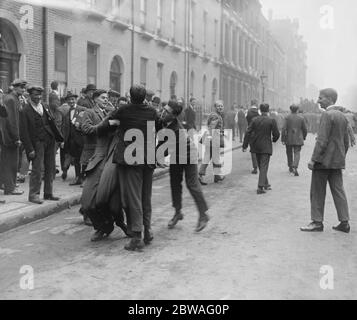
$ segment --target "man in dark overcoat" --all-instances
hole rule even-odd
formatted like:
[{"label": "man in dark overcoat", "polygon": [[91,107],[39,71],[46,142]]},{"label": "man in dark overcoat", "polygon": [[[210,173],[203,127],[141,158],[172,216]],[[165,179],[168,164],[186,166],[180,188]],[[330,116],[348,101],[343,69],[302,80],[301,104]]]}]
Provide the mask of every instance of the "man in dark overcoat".
[{"label": "man in dark overcoat", "polygon": [[21,146],[19,114],[21,107],[20,97],[24,94],[27,82],[19,79],[12,83],[13,88],[12,92],[3,97],[3,103],[7,112],[7,117],[0,119],[2,123],[0,130],[1,130],[1,150],[2,148],[0,163],[1,173],[0,184],[4,184],[4,189],[5,195],[21,195],[25,192],[16,189],[16,181],[18,168],[19,154],[19,147]]},{"label": "man in dark overcoat", "polygon": [[93,109],[95,105],[95,102],[93,96],[94,92],[97,90],[96,86],[92,84],[88,84],[86,88],[85,88],[83,92],[85,97],[84,98],[80,98],[77,103],[80,106],[84,107],[88,109]]},{"label": "man in dark overcoat", "polygon": [[44,203],[40,198],[41,185],[42,179],[42,174],[44,171],[44,200],[57,201],[60,199],[53,195],[53,184],[55,168],[55,146],[56,142],[63,143],[63,137],[60,131],[56,126],[55,121],[48,108],[42,101],[42,96],[43,88],[35,86],[28,88],[29,95],[29,100],[20,113],[21,130],[20,131],[21,139],[24,144],[26,153],[28,158],[32,163],[32,168],[29,189],[29,201],[38,204]]},{"label": "man in dark overcoat", "polygon": [[277,142],[281,136],[275,119],[269,117],[269,104],[263,104],[260,106],[261,116],[254,118],[247,130],[243,145],[243,151],[245,153],[250,143],[251,152],[256,154],[259,171],[259,177],[257,193],[258,195],[266,193],[266,190],[272,190],[268,180],[268,172],[270,159],[273,153],[272,142]]}]

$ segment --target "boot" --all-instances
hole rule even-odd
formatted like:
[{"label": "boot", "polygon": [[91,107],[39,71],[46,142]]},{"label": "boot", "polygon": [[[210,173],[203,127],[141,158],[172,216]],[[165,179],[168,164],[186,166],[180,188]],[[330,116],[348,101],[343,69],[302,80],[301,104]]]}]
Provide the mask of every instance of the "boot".
[{"label": "boot", "polygon": [[127,245],[124,246],[125,250],[130,251],[142,250],[144,247],[145,246],[143,241],[142,240],[141,236],[141,232],[134,232],[134,236]]}]

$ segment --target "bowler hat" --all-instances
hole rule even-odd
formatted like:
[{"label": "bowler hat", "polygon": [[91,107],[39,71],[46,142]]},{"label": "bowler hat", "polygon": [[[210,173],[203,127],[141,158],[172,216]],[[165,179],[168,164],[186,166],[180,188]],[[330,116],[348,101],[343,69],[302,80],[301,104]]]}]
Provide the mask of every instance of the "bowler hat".
[{"label": "bowler hat", "polygon": [[71,98],[78,98],[78,95],[75,94],[70,91],[68,91],[66,97],[65,95],[65,100],[67,100]]},{"label": "bowler hat", "polygon": [[15,80],[10,84],[14,87],[22,86],[26,86],[27,85],[27,81],[21,79],[17,79]]},{"label": "bowler hat", "polygon": [[30,86],[27,90],[29,94],[37,93],[38,94],[43,94],[41,93],[45,90],[42,87],[38,86]]},{"label": "bowler hat", "polygon": [[84,91],[82,92],[87,93],[89,91],[93,91],[97,90],[96,86],[93,84],[88,84]]}]

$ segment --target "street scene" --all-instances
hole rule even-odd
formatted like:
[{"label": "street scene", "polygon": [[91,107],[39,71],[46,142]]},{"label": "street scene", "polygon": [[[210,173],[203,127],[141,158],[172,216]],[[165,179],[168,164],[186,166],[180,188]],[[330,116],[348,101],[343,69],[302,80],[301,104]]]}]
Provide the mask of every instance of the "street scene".
[{"label": "street scene", "polygon": [[[354,38],[356,3],[349,0],[325,4],[323,0],[317,0],[308,8],[301,0],[101,0],[3,0],[0,4],[0,271],[0,300],[122,300],[126,301],[197,300],[217,301],[216,307],[228,307],[217,302],[233,300],[351,300],[357,298],[357,241],[355,228],[357,161],[357,61],[352,53],[357,50],[357,43],[345,40]],[[139,314],[137,306],[127,314]]]}]

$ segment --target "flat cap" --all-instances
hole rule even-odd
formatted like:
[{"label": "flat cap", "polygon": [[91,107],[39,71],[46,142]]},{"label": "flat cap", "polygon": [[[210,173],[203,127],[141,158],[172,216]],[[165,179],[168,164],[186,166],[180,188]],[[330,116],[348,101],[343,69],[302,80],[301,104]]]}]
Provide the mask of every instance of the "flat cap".
[{"label": "flat cap", "polygon": [[96,90],[93,94],[93,99],[94,99],[105,93],[107,93],[107,91],[103,89],[100,89]]},{"label": "flat cap", "polygon": [[67,100],[74,97],[74,98],[78,98],[78,95],[73,93],[70,91],[68,91],[66,97],[65,95],[65,100]]},{"label": "flat cap", "polygon": [[21,79],[17,79],[15,80],[10,84],[14,87],[21,86],[25,86],[27,85],[27,81]]},{"label": "flat cap", "polygon": [[41,93],[45,90],[42,87],[38,86],[30,86],[27,90],[29,94],[37,93],[38,94],[43,94]]}]

